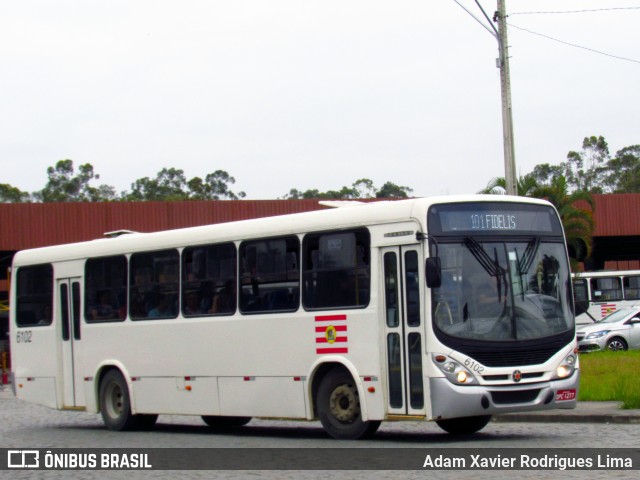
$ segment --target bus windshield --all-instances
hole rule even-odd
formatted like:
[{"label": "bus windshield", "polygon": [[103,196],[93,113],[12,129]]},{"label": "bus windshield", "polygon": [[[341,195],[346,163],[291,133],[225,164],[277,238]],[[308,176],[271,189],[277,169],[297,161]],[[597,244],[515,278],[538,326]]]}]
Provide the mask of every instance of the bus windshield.
[{"label": "bus windshield", "polygon": [[543,205],[491,202],[472,202],[464,204],[448,204],[431,207],[428,216],[429,231],[438,246],[431,253],[440,257],[442,268],[442,285],[432,291],[432,301],[434,328],[438,334],[463,340],[488,341],[513,341],[539,339],[569,331],[574,325],[571,297],[570,271],[565,248],[562,227],[557,214],[552,207]]},{"label": "bus windshield", "polygon": [[446,334],[455,337],[488,340],[517,340],[541,338],[563,332],[573,327],[573,323],[570,306],[569,269],[565,261],[564,244],[557,242],[546,242],[537,237],[519,240],[501,241],[484,238],[477,239],[468,236],[455,243],[448,243],[439,245],[439,254],[442,264],[442,286],[434,290],[433,315],[436,327]]}]

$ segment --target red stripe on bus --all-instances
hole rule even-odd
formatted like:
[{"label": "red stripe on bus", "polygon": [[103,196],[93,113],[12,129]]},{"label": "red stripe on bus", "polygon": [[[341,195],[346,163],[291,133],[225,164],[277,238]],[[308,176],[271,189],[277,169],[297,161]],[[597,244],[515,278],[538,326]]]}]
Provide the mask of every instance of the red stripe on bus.
[{"label": "red stripe on bus", "polygon": [[[334,340],[335,343],[342,343],[347,342],[347,337],[339,337]],[[316,337],[316,343],[329,343],[327,339],[323,337],[323,338],[318,337],[317,339]]]},{"label": "red stripe on bus", "polygon": [[327,321],[344,320],[348,319],[346,314],[341,314],[343,315],[336,315],[316,316],[314,320],[318,322]]},{"label": "red stripe on bus", "polygon": [[317,348],[316,351],[317,354],[322,354],[341,353],[348,353],[348,348]]}]

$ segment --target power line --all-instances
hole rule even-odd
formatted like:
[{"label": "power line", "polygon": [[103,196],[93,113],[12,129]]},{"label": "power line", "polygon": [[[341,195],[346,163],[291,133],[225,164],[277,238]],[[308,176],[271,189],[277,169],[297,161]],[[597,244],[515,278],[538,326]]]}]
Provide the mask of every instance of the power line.
[{"label": "power line", "polygon": [[610,7],[612,8],[590,9],[579,10],[561,11],[544,11],[522,12],[513,12],[509,13],[509,16],[516,15],[522,15],[545,14],[564,14],[583,13],[598,12],[605,11],[628,10],[636,10],[640,9],[640,7]]},{"label": "power line", "polygon": [[591,48],[557,39],[553,37],[516,26],[508,22],[509,27],[512,27],[519,30],[524,31],[528,33],[546,38],[557,42],[563,44],[577,48],[583,49],[591,52],[617,59],[631,62],[640,64],[640,61],[633,59],[619,56],[596,50]]}]

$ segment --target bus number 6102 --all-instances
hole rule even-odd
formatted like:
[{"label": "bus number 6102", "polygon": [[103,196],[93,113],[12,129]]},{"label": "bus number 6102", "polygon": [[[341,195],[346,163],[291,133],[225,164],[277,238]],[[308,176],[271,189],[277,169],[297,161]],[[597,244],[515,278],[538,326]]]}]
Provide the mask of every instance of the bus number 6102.
[{"label": "bus number 6102", "polygon": [[16,339],[17,343],[31,343],[32,341],[32,333],[31,329],[26,331],[20,331],[16,333]]},{"label": "bus number 6102", "polygon": [[484,368],[485,367],[472,360],[468,358],[466,359],[465,360],[464,365],[470,370],[475,373],[480,374],[483,372]]}]

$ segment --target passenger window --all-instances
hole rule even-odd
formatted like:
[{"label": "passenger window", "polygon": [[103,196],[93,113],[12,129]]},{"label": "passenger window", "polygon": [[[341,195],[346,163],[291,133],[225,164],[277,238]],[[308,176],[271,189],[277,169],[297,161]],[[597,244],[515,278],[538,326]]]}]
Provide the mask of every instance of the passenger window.
[{"label": "passenger window", "polygon": [[53,320],[53,267],[49,264],[44,265],[19,267],[17,274],[16,322],[18,327],[51,325]]},{"label": "passenger window", "polygon": [[303,244],[303,304],[306,309],[352,308],[358,307],[362,308],[368,306],[370,295],[370,240],[368,231],[364,229],[353,231],[327,232],[319,234],[310,234],[305,236]]},{"label": "passenger window", "polygon": [[123,255],[118,256],[88,259],[85,265],[85,309],[84,316],[87,322],[123,321],[126,317],[127,309],[127,258]]},{"label": "passenger window", "polygon": [[640,276],[632,276],[623,278],[624,287],[624,291],[625,299],[630,300],[635,300],[640,299]]},{"label": "passenger window", "polygon": [[616,277],[608,277],[604,278],[591,278],[591,286],[592,296],[594,301],[603,301],[622,300],[622,288],[620,278]]},{"label": "passenger window", "polygon": [[179,296],[179,254],[177,250],[167,250],[163,251],[139,253],[131,255],[130,264],[130,315],[132,320],[150,319],[173,318],[177,317]]},{"label": "passenger window", "polygon": [[299,241],[297,237],[285,237],[253,241],[243,242],[240,247],[240,311],[244,313],[271,312],[291,312],[298,310],[299,300],[300,272],[299,267]]},{"label": "passenger window", "polygon": [[182,312],[185,317],[212,315],[229,315],[235,312],[237,303],[236,286],[237,282],[236,273],[236,249],[233,243],[185,248],[182,254],[183,275],[182,284]]}]

